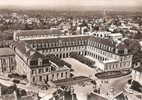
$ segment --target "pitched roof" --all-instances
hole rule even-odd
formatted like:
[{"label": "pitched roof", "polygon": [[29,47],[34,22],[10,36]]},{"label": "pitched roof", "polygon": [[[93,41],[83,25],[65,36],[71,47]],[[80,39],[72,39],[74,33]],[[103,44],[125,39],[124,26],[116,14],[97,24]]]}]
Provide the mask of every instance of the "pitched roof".
[{"label": "pitched roof", "polygon": [[116,46],[116,42],[111,39],[105,38],[103,38],[92,36],[93,37],[89,39],[92,40],[98,43],[99,43],[110,46],[111,47],[115,47]]},{"label": "pitched roof", "polygon": [[43,55],[39,53],[35,50],[30,47],[28,43],[27,45],[24,41],[17,41],[16,46],[15,44],[17,50],[18,49],[22,54],[28,58],[34,59],[35,58],[43,57]]},{"label": "pitched roof", "polygon": [[65,64],[69,69],[71,66],[71,65],[63,60],[62,60],[54,55],[52,54],[50,54],[46,56],[47,58],[51,60],[51,62],[55,63],[56,64],[60,67],[63,67]]},{"label": "pitched roof", "polygon": [[0,48],[0,56],[5,56],[14,55],[14,53],[12,49],[10,48]]},{"label": "pitched roof", "polygon": [[60,67],[63,67],[65,65],[70,68],[71,66],[71,65],[60,59],[54,55],[49,55],[45,56],[40,53],[37,51],[33,49],[23,41],[18,41],[15,46],[16,46],[16,50],[17,48],[21,53],[23,55],[20,55],[21,57],[24,56],[30,59],[44,58],[48,59],[52,62],[56,64]]},{"label": "pitched roof", "polygon": [[101,96],[94,93],[90,93],[88,96],[88,99],[86,100],[109,100],[106,98]]},{"label": "pitched roof", "polygon": [[123,92],[121,93],[115,97],[113,98],[116,100],[128,100],[127,97],[128,96],[125,96]]},{"label": "pitched roof", "polygon": [[123,43],[119,43],[116,47],[116,48],[124,50],[123,49],[128,48],[128,46],[124,43],[122,42]]},{"label": "pitched roof", "polygon": [[55,29],[51,30],[47,29],[49,30],[45,29],[39,29],[37,30],[19,30],[15,32],[17,32],[16,36],[25,36],[38,35],[55,35],[59,36],[63,34],[65,34],[59,30]]},{"label": "pitched roof", "polygon": [[142,67],[141,66],[133,69],[137,71],[139,72],[142,72]]},{"label": "pitched roof", "polygon": [[44,43],[44,42],[48,43],[52,43],[65,42],[75,41],[82,40],[89,40],[87,39],[91,36],[66,36],[64,37],[58,37],[45,39],[41,39],[29,40],[25,40],[26,43],[31,43],[29,44],[34,43],[38,43],[36,42],[40,43]]}]

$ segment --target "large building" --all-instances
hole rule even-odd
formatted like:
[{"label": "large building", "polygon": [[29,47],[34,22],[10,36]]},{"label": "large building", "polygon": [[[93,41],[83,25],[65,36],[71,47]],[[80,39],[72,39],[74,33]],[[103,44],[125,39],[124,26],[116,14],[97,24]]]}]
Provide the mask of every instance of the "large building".
[{"label": "large building", "polygon": [[16,67],[14,66],[16,66],[15,55],[13,51],[9,48],[0,48],[0,74],[10,73],[14,71]]},{"label": "large building", "polygon": [[29,83],[38,84],[45,83],[49,81],[53,81],[62,79],[69,78],[70,76],[70,65],[67,63],[58,58],[53,55],[46,55],[46,56],[42,54],[30,47],[29,46],[25,41],[18,41],[20,42],[15,42],[12,46],[15,52],[15,57],[17,64],[16,69],[16,73],[20,74],[21,75],[26,75],[27,78]]},{"label": "large building", "polygon": [[[132,56],[129,52],[126,45],[122,42],[118,42],[113,40],[114,39],[106,38],[102,38],[93,36],[83,35],[63,36],[57,36],[45,38],[40,38],[41,36],[38,39],[38,35],[37,36],[37,38],[29,38],[31,32],[31,36],[36,36],[35,34],[39,34],[38,33],[39,31],[38,32],[33,35],[32,31],[28,31],[28,36],[27,36],[23,38],[18,38],[24,35],[21,32],[15,40],[19,40],[21,41],[16,41],[12,46],[16,54],[17,70],[18,73],[27,75],[27,77],[30,82],[30,83],[47,81],[50,80],[56,80],[60,79],[69,78],[70,71],[69,64],[62,60],[60,59],[70,57],[70,54],[74,52],[78,54],[95,60],[97,68],[103,72],[106,71],[116,71],[120,70],[129,69],[131,66],[132,60]],[[52,67],[56,70],[51,71]],[[44,29],[43,32],[44,34]]]},{"label": "large building", "polygon": [[54,54],[55,56],[59,58],[63,58],[70,57],[71,52],[75,52],[81,55],[86,56],[92,57],[92,58],[97,60],[99,63],[96,65],[103,71],[111,71],[125,69],[129,69],[131,66],[132,59],[132,55],[129,54],[127,47],[123,42],[119,43],[116,42],[110,39],[101,38],[92,36],[84,36],[81,35],[77,36],[66,36],[58,38],[42,39],[29,40],[25,40],[26,43],[29,44],[30,47],[33,48],[42,54],[46,55],[50,54]]},{"label": "large building", "polygon": [[92,58],[97,60],[100,63],[97,63],[97,67],[103,71],[110,71],[119,70],[128,69],[131,67],[132,57],[129,53],[126,45],[122,42],[117,43],[117,42],[111,39],[106,38],[102,38],[93,36],[81,35],[76,35],[72,36],[68,36],[54,37],[46,39],[25,39],[24,41],[29,47],[34,49],[42,54],[46,55],[53,54],[57,57],[59,58],[63,58],[70,57],[71,52],[75,52],[81,55],[86,56],[92,57]]}]

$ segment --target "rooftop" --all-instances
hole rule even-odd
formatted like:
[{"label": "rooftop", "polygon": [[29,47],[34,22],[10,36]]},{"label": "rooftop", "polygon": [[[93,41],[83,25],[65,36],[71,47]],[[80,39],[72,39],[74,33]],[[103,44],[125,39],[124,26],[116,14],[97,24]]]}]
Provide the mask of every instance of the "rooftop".
[{"label": "rooftop", "polygon": [[109,36],[122,36],[122,34],[120,33],[113,33],[109,34]]},{"label": "rooftop", "polygon": [[[33,57],[30,56],[34,55],[34,58],[36,57],[40,57],[38,52],[38,56],[35,56],[36,51],[31,48],[23,41],[18,41],[13,45],[17,47],[15,48],[18,49],[25,57],[30,58],[30,57],[33,58]],[[33,52],[32,54],[30,53]]]},{"label": "rooftop", "polygon": [[8,48],[0,48],[0,56],[5,56],[14,55],[14,53],[12,49]]},{"label": "rooftop", "polygon": [[38,39],[34,39],[34,40],[29,39],[31,40],[25,40],[25,42],[29,43],[40,42],[38,43],[43,42],[51,43],[55,42],[53,43],[60,42],[66,42],[80,40],[88,40],[88,39],[90,36],[76,35],[72,36],[62,36],[60,37],[48,38],[49,39],[45,38],[40,39],[42,38]]},{"label": "rooftop", "polygon": [[90,93],[88,96],[88,99],[86,100],[108,100],[108,99],[100,95],[94,93]]},{"label": "rooftop", "polygon": [[37,35],[41,34],[39,35],[55,35],[59,36],[65,34],[59,30],[55,29],[51,30],[47,29],[39,29],[37,30],[19,30],[15,32],[17,32],[16,35],[19,36],[26,36]]},{"label": "rooftop", "polygon": [[138,68],[135,68],[133,69],[139,72],[142,72],[142,67],[136,67]]},{"label": "rooftop", "polygon": [[60,67],[64,67],[65,64],[68,68],[71,68],[71,65],[63,60],[62,60],[54,55],[52,54],[48,54],[50,55],[45,56],[52,61],[52,62],[56,64]]}]

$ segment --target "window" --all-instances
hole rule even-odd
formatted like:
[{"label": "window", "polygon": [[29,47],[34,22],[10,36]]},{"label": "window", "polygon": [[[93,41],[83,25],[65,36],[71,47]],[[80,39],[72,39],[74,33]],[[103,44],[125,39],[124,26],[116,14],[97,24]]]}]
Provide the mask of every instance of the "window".
[{"label": "window", "polygon": [[34,61],[30,61],[30,65],[37,65],[38,63],[38,61],[36,60],[32,60]]},{"label": "window", "polygon": [[39,76],[39,81],[42,81],[42,76]]},{"label": "window", "polygon": [[40,66],[42,66],[42,59],[40,58],[38,59],[39,65]]},{"label": "window", "polygon": [[43,62],[43,64],[48,64],[49,62],[49,60],[48,59],[44,59]]},{"label": "window", "polygon": [[124,54],[124,50],[119,50],[118,53],[120,54]]},{"label": "window", "polygon": [[57,69],[55,67],[51,67],[51,71],[55,71]]},{"label": "window", "polygon": [[48,72],[48,68],[46,68],[46,72]]},{"label": "window", "polygon": [[34,70],[32,70],[31,74],[34,74]]},{"label": "window", "polygon": [[57,78],[58,78],[59,74],[58,72],[57,74]]},{"label": "window", "polygon": [[66,72],[66,78],[68,76],[68,72]]},{"label": "window", "polygon": [[33,82],[35,82],[35,77],[33,77]]},{"label": "window", "polygon": [[54,78],[54,74],[52,74],[52,80]]},{"label": "window", "polygon": [[63,77],[63,73],[61,73],[61,77]]},{"label": "window", "polygon": [[42,73],[43,71],[43,69],[39,69],[39,73]]},{"label": "window", "polygon": [[47,82],[49,79],[47,74],[46,79]]}]

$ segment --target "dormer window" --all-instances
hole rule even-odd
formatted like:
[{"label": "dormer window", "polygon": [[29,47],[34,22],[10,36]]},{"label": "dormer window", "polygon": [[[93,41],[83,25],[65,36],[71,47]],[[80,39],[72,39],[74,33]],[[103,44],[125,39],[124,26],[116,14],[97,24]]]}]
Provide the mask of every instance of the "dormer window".
[{"label": "dormer window", "polygon": [[119,55],[120,54],[124,54],[124,50],[118,50]]},{"label": "dormer window", "polygon": [[38,65],[38,61],[36,60],[32,60],[31,62],[30,60],[30,65]]},{"label": "dormer window", "polygon": [[42,59],[40,57],[38,60],[38,66],[42,66]]},{"label": "dormer window", "polygon": [[47,59],[43,59],[43,64],[48,64],[49,62],[49,60]]}]

